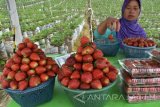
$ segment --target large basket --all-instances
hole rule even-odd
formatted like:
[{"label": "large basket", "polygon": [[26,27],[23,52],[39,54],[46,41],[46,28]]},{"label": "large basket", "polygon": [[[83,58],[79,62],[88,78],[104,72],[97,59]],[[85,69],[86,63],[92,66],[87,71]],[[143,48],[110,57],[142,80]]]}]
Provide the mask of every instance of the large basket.
[{"label": "large basket", "polygon": [[16,90],[6,89],[5,89],[8,94],[13,98],[16,103],[17,103],[22,107],[35,107],[35,106],[46,102],[51,100],[53,96],[53,90],[55,81],[55,77],[48,80],[48,81],[43,83],[38,86],[33,88],[29,88],[23,91]]},{"label": "large basket", "polygon": [[62,86],[60,82],[59,83],[64,90],[68,97],[74,105],[74,107],[103,107],[106,102],[107,102],[107,98],[110,98],[106,96],[108,96],[108,94],[109,90],[116,84],[117,80],[116,80],[108,86],[105,87],[99,90],[93,90],[95,89],[87,90],[73,90],[66,87]]},{"label": "large basket", "polygon": [[103,52],[104,56],[116,56],[117,52],[119,51],[120,45],[121,42],[119,41],[111,42],[107,39],[97,39],[94,41],[98,49],[99,49]]},{"label": "large basket", "polygon": [[129,46],[123,43],[122,44],[125,56],[128,58],[149,58],[149,54],[147,52],[152,50],[156,48],[156,46],[148,47],[142,47],[144,48],[139,47]]}]

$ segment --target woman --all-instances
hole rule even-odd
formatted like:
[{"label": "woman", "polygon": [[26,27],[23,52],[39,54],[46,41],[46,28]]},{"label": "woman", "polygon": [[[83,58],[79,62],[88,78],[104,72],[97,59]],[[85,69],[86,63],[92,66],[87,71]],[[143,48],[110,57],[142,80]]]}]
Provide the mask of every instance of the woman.
[{"label": "woman", "polygon": [[103,37],[101,36],[105,37],[109,37],[107,36],[112,32],[106,28],[110,28],[112,31],[113,29],[118,32],[117,35],[120,40],[123,40],[124,38],[133,37],[141,37],[146,38],[146,34],[145,32],[138,23],[138,19],[141,12],[141,0],[124,0],[124,2],[122,8],[122,18],[118,20],[118,19],[110,17],[105,20],[100,24],[96,30],[95,29],[94,36],[95,38],[99,38],[100,36]]}]

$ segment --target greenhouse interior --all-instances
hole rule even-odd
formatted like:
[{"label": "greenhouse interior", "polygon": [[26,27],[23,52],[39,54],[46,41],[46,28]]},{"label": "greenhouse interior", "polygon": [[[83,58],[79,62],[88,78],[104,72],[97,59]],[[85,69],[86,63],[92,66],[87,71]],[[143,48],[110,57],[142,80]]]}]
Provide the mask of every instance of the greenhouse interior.
[{"label": "greenhouse interior", "polygon": [[111,106],[118,107],[143,107],[159,107],[160,103],[160,6],[159,8],[160,0],[0,0],[0,107],[59,107],[107,107]]}]

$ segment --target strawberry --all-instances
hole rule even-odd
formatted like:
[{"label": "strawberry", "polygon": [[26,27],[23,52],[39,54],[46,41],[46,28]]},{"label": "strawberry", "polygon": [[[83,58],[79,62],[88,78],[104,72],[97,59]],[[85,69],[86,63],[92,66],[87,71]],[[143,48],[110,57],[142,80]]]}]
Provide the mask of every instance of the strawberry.
[{"label": "strawberry", "polygon": [[107,72],[107,76],[112,83],[115,79],[116,81],[117,74],[113,72],[109,72],[108,74]]},{"label": "strawberry", "polygon": [[80,45],[77,49],[77,53],[80,54],[81,54],[81,53],[83,49],[82,45],[81,47]]},{"label": "strawberry", "polygon": [[93,64],[91,63],[83,63],[82,68],[83,71],[88,72],[92,72],[93,70]]},{"label": "strawberry", "polygon": [[5,79],[3,79],[1,83],[3,89],[4,88],[8,88],[9,86],[9,81]]},{"label": "strawberry", "polygon": [[68,84],[68,88],[73,89],[78,89],[80,85],[80,81],[77,79],[73,79],[71,80],[70,80]]},{"label": "strawberry", "polygon": [[17,49],[16,52],[16,54],[20,56],[21,57],[22,56],[21,51],[22,50]]},{"label": "strawberry", "polygon": [[28,64],[22,64],[20,68],[20,70],[25,72],[29,70],[30,68]]},{"label": "strawberry", "polygon": [[56,64],[55,60],[51,59],[53,58],[48,58],[47,56],[47,63],[48,65],[52,65]]},{"label": "strawberry", "polygon": [[31,42],[29,38],[27,37],[28,38],[24,38],[23,41],[25,43]]},{"label": "strawberry", "polygon": [[11,79],[10,80],[14,79],[15,73],[16,75],[15,71],[10,71],[7,76],[7,79]]},{"label": "strawberry", "polygon": [[41,82],[41,80],[39,76],[32,76],[29,80],[29,85],[30,87],[34,87],[38,86]]},{"label": "strawberry", "polygon": [[35,50],[39,47],[38,46],[37,44],[33,44],[33,49],[31,50]]},{"label": "strawberry", "polygon": [[116,68],[112,65],[109,65],[109,71],[111,71],[117,74],[118,74],[118,72]]},{"label": "strawberry", "polygon": [[81,45],[83,46],[91,41],[89,39],[87,36],[82,36],[80,40]]},{"label": "strawberry", "polygon": [[14,71],[18,71],[20,67],[19,66],[18,64],[13,64],[11,67],[12,70]]},{"label": "strawberry", "polygon": [[34,69],[31,69],[27,71],[27,75],[30,76],[37,74],[36,73]]},{"label": "strawberry", "polygon": [[81,70],[82,68],[82,64],[80,63],[76,63],[72,66],[77,70]]},{"label": "strawberry", "polygon": [[90,55],[94,53],[94,49],[92,47],[88,46],[87,45],[84,49],[83,47],[82,54],[83,55],[85,55],[90,54]]},{"label": "strawberry", "polygon": [[8,60],[7,61],[5,65],[5,67],[10,68],[11,68],[11,67],[14,63],[13,59],[12,58]]},{"label": "strawberry", "polygon": [[68,66],[73,66],[76,62],[75,58],[71,55],[71,56],[66,59],[65,64]]},{"label": "strawberry", "polygon": [[42,82],[44,82],[48,80],[49,78],[49,76],[47,74],[43,73],[41,75],[40,73],[40,78]]},{"label": "strawberry", "polygon": [[28,81],[27,80],[23,80],[19,82],[18,85],[18,89],[22,91],[26,89],[28,86]]},{"label": "strawberry", "polygon": [[21,56],[20,58],[16,53],[13,57],[13,59],[14,63],[19,64],[20,64],[22,59],[21,60]]},{"label": "strawberry", "polygon": [[28,42],[27,45],[28,48],[32,49],[34,46],[35,45],[31,42]]},{"label": "strawberry", "polygon": [[15,77],[16,81],[20,81],[25,79],[27,77],[26,73],[22,72],[17,72],[15,75]]},{"label": "strawberry", "polygon": [[103,69],[108,66],[105,61],[106,60],[100,58],[96,60],[95,63],[96,67],[100,69]]},{"label": "strawberry", "polygon": [[34,61],[32,61],[32,63],[31,61],[29,65],[30,67],[31,68],[36,68],[38,65],[38,63]]},{"label": "strawberry", "polygon": [[18,82],[14,80],[12,81],[11,81],[9,85],[12,90],[14,90],[18,88]]},{"label": "strawberry", "polygon": [[29,64],[30,63],[30,59],[28,58],[24,58],[26,57],[22,58],[22,64]]},{"label": "strawberry", "polygon": [[6,78],[5,77],[4,75],[0,75],[0,85],[2,81],[2,80]]},{"label": "strawberry", "polygon": [[47,75],[51,77],[52,77],[56,76],[54,72],[55,71],[47,71]]},{"label": "strawberry", "polygon": [[81,54],[75,54],[75,60],[78,62],[82,62],[82,58],[83,58]]},{"label": "strawberry", "polygon": [[102,69],[102,70],[104,73],[108,73],[109,71],[109,67],[107,66]]},{"label": "strawberry", "polygon": [[90,89],[90,84],[85,83],[81,83],[80,88],[81,89],[86,90]]},{"label": "strawberry", "polygon": [[58,74],[58,80],[61,81],[62,79],[63,77],[64,79],[64,75],[62,71],[59,71]]},{"label": "strawberry", "polygon": [[99,69],[94,69],[92,73],[93,77],[93,79],[101,79],[103,76],[103,72]]},{"label": "strawberry", "polygon": [[59,68],[57,64],[52,66],[52,71],[56,73],[57,74],[59,70]]},{"label": "strawberry", "polygon": [[71,74],[70,78],[73,79],[79,79],[80,77],[80,72],[76,70]]},{"label": "strawberry", "polygon": [[30,56],[32,52],[30,48],[25,48],[23,49],[22,49],[21,53],[23,56],[24,57],[29,57]]},{"label": "strawberry", "polygon": [[93,78],[91,73],[89,72],[85,72],[81,74],[81,81],[85,83],[91,83],[92,79]]},{"label": "strawberry", "polygon": [[112,41],[114,40],[114,38],[112,34],[111,33],[108,37],[109,40]]},{"label": "strawberry", "polygon": [[26,44],[24,43],[19,43],[18,45],[18,49],[21,50],[25,48],[26,46]]},{"label": "strawberry", "polygon": [[47,65],[45,66],[47,70],[51,70],[52,69],[52,65]]},{"label": "strawberry", "polygon": [[66,65],[62,65],[62,71],[65,77],[66,76],[70,76],[72,74],[72,70],[67,66]]},{"label": "strawberry", "polygon": [[104,77],[100,79],[101,82],[103,86],[108,86],[110,83],[109,78],[104,76]]},{"label": "strawberry", "polygon": [[93,42],[91,42],[91,45],[93,49],[96,49],[96,44]]},{"label": "strawberry", "polygon": [[10,71],[11,73],[11,69],[8,68],[4,68],[3,71],[3,75],[6,76],[7,76]]},{"label": "strawberry", "polygon": [[86,62],[91,62],[92,64],[93,58],[91,55],[85,55],[83,56],[83,60],[84,64]]},{"label": "strawberry", "polygon": [[29,58],[33,61],[39,61],[40,59],[39,55],[36,53],[32,53]]},{"label": "strawberry", "polygon": [[94,89],[102,89],[102,85],[100,80],[93,80],[91,83],[91,87]]},{"label": "strawberry", "polygon": [[45,54],[39,54],[40,59],[45,59],[46,58]]},{"label": "strawberry", "polygon": [[69,77],[64,77],[61,81],[61,83],[62,85],[67,87],[70,80]]},{"label": "strawberry", "polygon": [[45,66],[47,63],[46,59],[40,59],[39,64],[41,66]]},{"label": "strawberry", "polygon": [[103,52],[101,51],[102,50],[96,49],[93,54],[93,58],[96,59],[104,57],[103,56]]},{"label": "strawberry", "polygon": [[39,74],[46,72],[46,68],[42,66],[39,66],[35,68],[36,73]]}]

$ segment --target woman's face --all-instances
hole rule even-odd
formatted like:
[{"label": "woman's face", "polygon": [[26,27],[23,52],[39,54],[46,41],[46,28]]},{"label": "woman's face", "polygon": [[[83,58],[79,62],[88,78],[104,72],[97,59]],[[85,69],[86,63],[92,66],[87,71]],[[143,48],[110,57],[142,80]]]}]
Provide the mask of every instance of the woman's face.
[{"label": "woman's face", "polygon": [[131,21],[132,20],[136,20],[138,17],[140,13],[140,10],[138,2],[135,0],[131,0],[126,7],[124,11],[123,17],[126,18],[126,19]]}]

